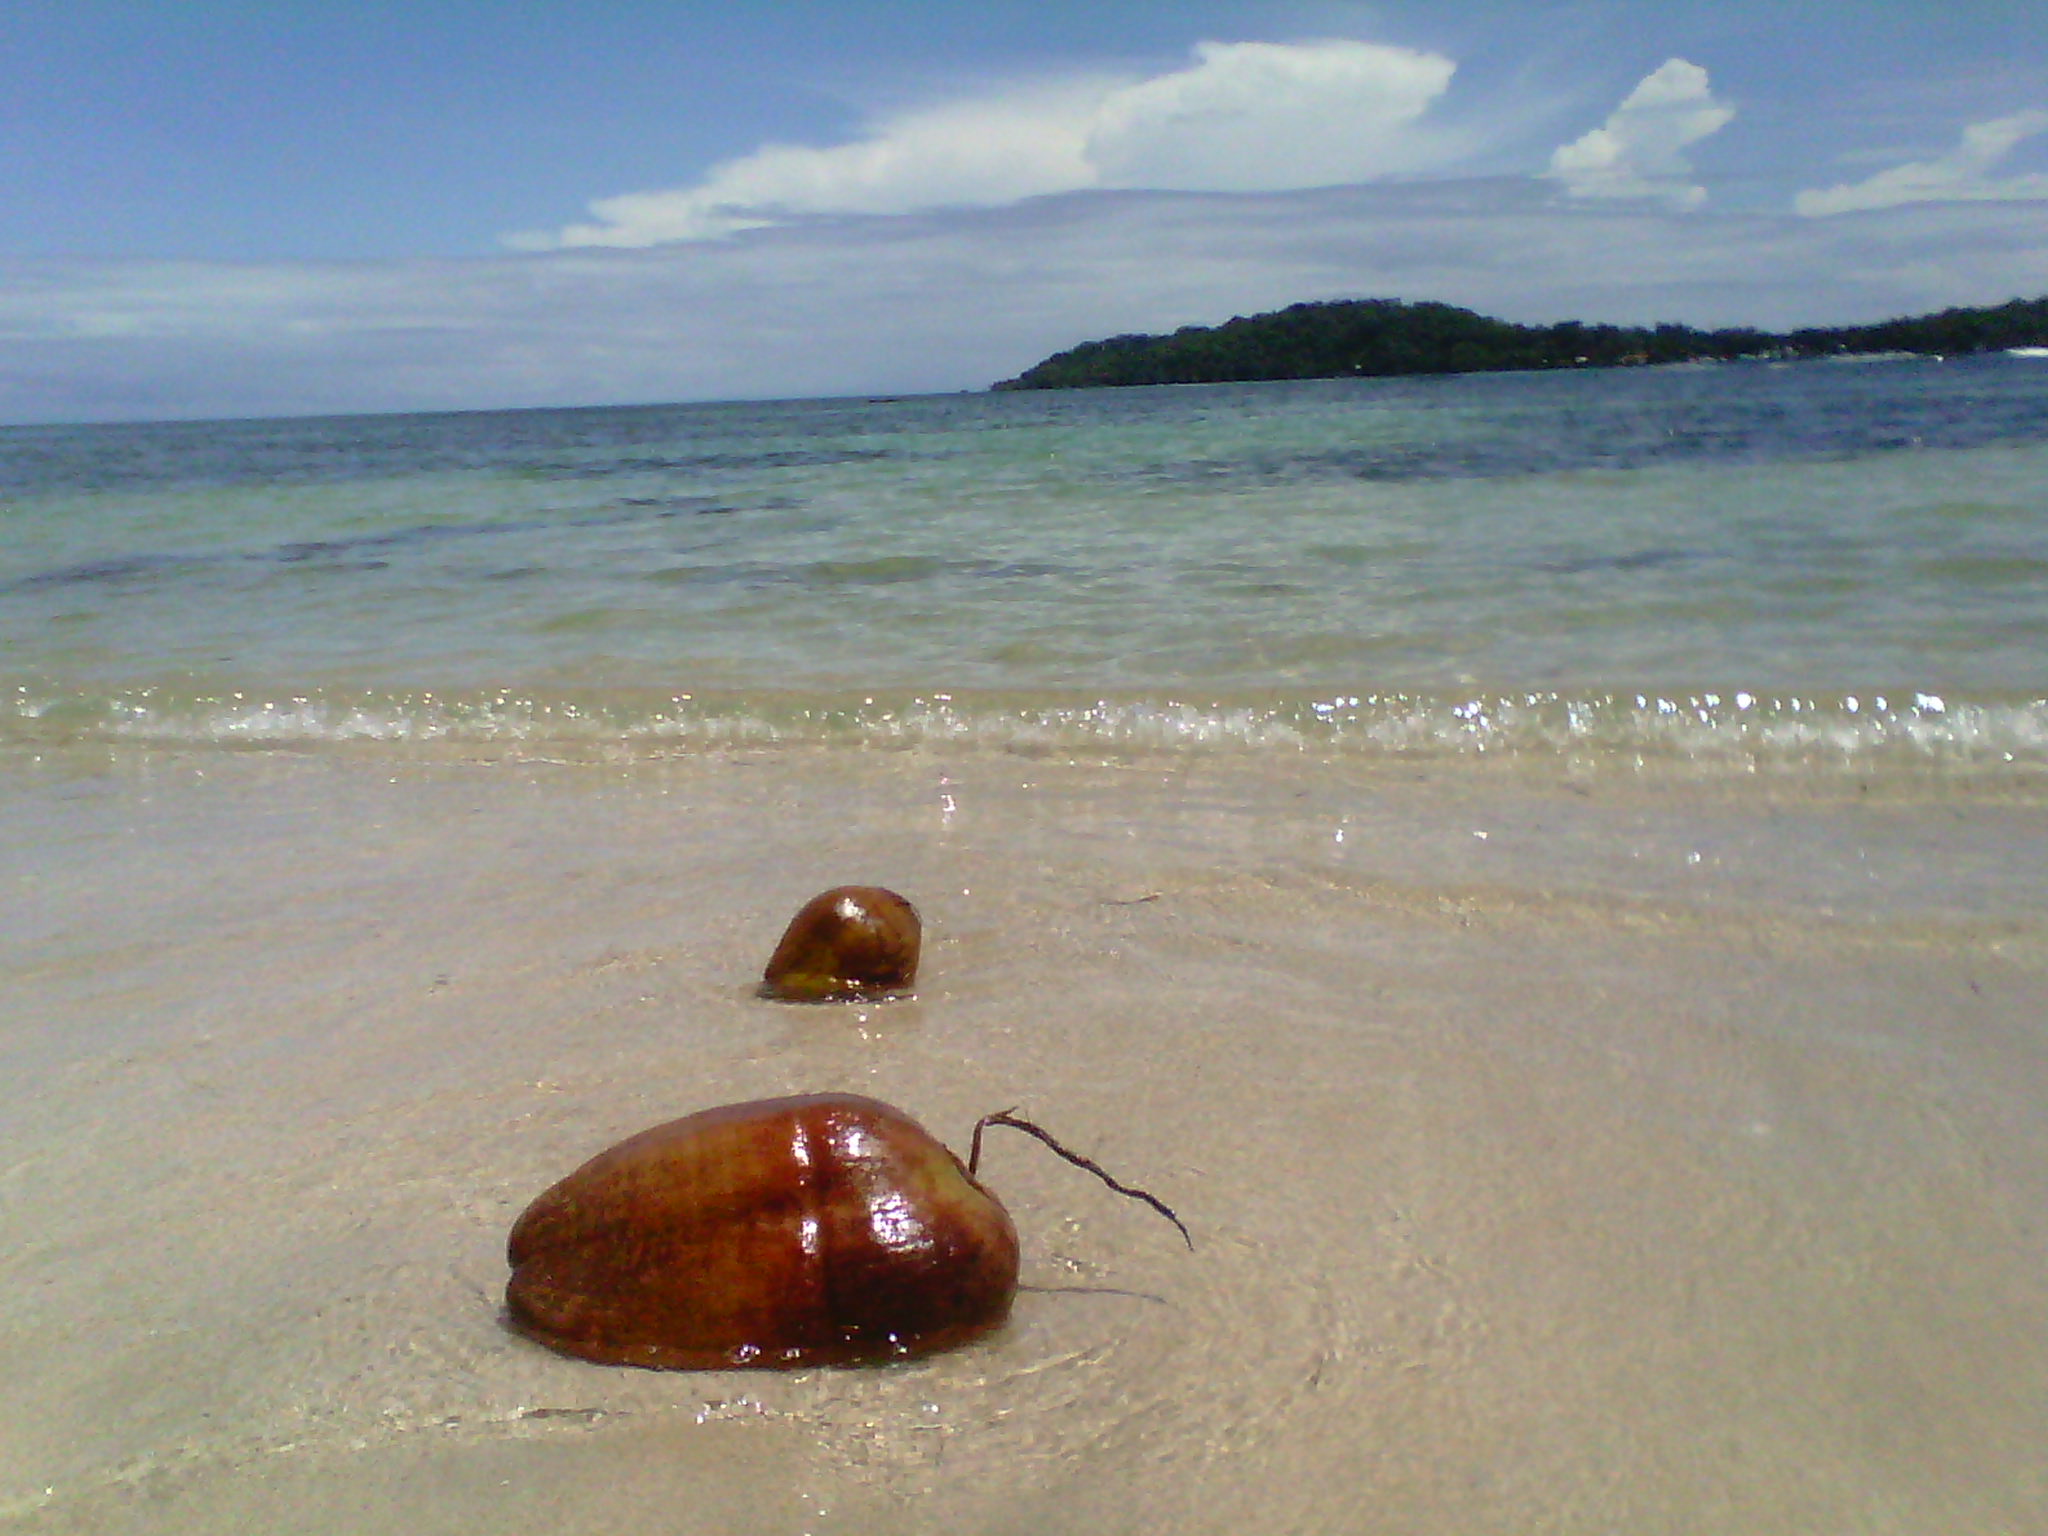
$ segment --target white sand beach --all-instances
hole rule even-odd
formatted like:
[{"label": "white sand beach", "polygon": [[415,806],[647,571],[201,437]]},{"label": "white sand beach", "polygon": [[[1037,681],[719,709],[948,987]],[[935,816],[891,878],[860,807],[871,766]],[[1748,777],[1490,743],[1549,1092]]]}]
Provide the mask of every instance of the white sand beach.
[{"label": "white sand beach", "polygon": [[[1184,755],[1094,762],[989,751],[761,750],[608,763],[104,748],[10,758],[0,829],[0,1341],[0,1530],[11,1532],[1353,1532],[2017,1532],[2048,1514],[2048,800],[2026,784],[1661,779],[1470,763],[1407,767]],[[528,1199],[604,1145],[655,1122],[727,1101],[830,1088],[891,1100],[961,1151],[976,1115],[1013,1105],[1180,1211],[1197,1244],[1018,1137],[991,1140],[983,1169],[1023,1236],[1023,1287],[1008,1327],[963,1351],[882,1369],[658,1374],[560,1359],[503,1328],[504,1234]],[[916,997],[884,1005],[778,1006],[752,991],[782,922],[814,890],[852,879],[892,885],[922,908],[927,953]]]}]

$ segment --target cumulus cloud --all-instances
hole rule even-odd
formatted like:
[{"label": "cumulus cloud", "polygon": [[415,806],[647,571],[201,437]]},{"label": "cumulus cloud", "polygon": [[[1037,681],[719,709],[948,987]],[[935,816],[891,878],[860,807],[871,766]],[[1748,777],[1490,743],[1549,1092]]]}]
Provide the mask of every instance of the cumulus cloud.
[{"label": "cumulus cloud", "polygon": [[1412,129],[1449,85],[1456,65],[1440,55],[1358,42],[1330,42],[1301,46],[1255,43],[1198,45],[1196,66],[1114,90],[1098,105],[1087,141],[1087,157],[1102,187],[1180,190],[1269,191],[1361,182],[1414,166],[1432,156],[1431,146]]},{"label": "cumulus cloud", "polygon": [[996,206],[1036,195],[1091,189],[1274,191],[1363,181],[1425,167],[1450,151],[1418,124],[1449,84],[1456,65],[1438,54],[1347,40],[1298,44],[1202,42],[1188,68],[1148,78],[1069,81],[923,108],[883,121],[858,141],[833,146],[771,145],[717,167],[697,186],[626,194],[591,203],[592,219],[557,231],[511,235],[507,243],[529,250],[584,246],[640,247],[708,238],[820,216],[906,212],[935,207]]},{"label": "cumulus cloud", "polygon": [[1554,151],[1547,175],[1563,183],[1570,195],[1584,198],[1659,199],[1679,208],[1695,208],[1706,202],[1707,191],[1694,183],[1685,150],[1723,128],[1735,115],[1734,109],[1715,99],[1706,70],[1681,58],[1670,59],[1639,83],[1602,126]]},{"label": "cumulus cloud", "polygon": [[1924,202],[2000,201],[2048,201],[2048,174],[2035,173],[1999,178],[1992,173],[2017,145],[2048,130],[2048,111],[2030,110],[1970,125],[1955,148],[1942,157],[1895,166],[1860,182],[1798,193],[1793,203],[1798,213],[1816,217]]}]

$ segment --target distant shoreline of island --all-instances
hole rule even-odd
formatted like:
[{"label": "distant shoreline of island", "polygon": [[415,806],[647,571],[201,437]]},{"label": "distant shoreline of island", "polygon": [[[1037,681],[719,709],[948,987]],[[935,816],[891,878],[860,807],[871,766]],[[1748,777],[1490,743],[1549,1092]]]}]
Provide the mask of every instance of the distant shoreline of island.
[{"label": "distant shoreline of island", "polygon": [[1130,334],[1079,344],[991,387],[997,391],[1619,367],[1695,362],[1778,361],[1895,355],[1943,357],[2048,348],[2048,297],[1980,308],[1957,308],[1869,325],[1770,332],[1747,327],[1706,331],[1678,324],[1635,327],[1575,322],[1528,327],[1443,303],[1381,299],[1301,303],[1213,326],[1186,326],[1166,336]]}]

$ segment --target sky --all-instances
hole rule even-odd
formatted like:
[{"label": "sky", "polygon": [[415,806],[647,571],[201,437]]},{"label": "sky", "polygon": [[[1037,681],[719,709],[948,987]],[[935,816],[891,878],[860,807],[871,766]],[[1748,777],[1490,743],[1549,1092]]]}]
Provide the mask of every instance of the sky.
[{"label": "sky", "polygon": [[1446,301],[1525,323],[1843,324],[2048,294],[2048,7],[2039,0],[1388,0],[975,0],[557,0],[0,0],[0,422],[25,423],[887,394],[978,389],[1091,337],[1209,324],[1303,300],[1378,297]]}]

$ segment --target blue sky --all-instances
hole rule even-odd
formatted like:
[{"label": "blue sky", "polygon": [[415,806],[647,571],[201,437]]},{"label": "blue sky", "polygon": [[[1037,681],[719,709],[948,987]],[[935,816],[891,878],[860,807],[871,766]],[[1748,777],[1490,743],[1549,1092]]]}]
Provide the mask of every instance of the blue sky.
[{"label": "blue sky", "polygon": [[983,3],[409,0],[0,1],[0,422],[596,403],[976,388],[1089,336],[1211,322],[1301,299],[1377,296],[1447,300],[1516,319],[1832,324],[2048,293],[2048,7],[2035,0],[1861,3],[1856,0],[1308,3]]}]

